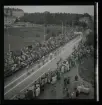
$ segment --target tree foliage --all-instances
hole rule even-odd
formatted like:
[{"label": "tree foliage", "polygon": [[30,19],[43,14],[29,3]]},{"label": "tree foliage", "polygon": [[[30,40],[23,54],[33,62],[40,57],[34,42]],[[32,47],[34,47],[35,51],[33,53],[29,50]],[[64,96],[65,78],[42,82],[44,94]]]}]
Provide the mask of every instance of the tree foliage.
[{"label": "tree foliage", "polygon": [[47,12],[41,13],[25,13],[23,17],[20,18],[20,21],[26,21],[31,22],[37,24],[46,24],[44,25],[49,24],[56,24],[61,25],[62,23],[63,20],[63,24],[66,25],[73,25],[71,24],[76,25],[80,25],[79,19],[82,17],[86,16],[90,17],[90,15],[86,13],[87,14],[77,14],[63,13],[52,13],[45,11]]},{"label": "tree foliage", "polygon": [[88,35],[87,35],[86,39],[87,37],[86,44],[86,45],[91,46],[91,44],[94,48],[94,33],[92,32]]}]

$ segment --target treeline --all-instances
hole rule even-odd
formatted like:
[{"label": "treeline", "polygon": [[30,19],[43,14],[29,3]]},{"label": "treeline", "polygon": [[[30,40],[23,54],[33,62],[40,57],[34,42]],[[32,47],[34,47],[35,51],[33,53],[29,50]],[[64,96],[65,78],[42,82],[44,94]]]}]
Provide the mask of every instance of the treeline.
[{"label": "treeline", "polygon": [[21,17],[19,21],[28,22],[30,22],[36,24],[55,24],[59,25],[62,24],[62,21],[64,26],[65,24],[68,25],[76,25],[80,24],[79,19],[83,17],[88,17],[86,16],[90,17],[91,20],[91,16],[88,14],[87,13],[83,14],[78,14],[64,13],[55,13],[46,12],[42,13],[25,13],[23,17]]},{"label": "treeline", "polygon": [[94,37],[94,32],[90,32],[90,33],[91,34],[87,35],[86,39],[87,37],[86,45],[91,46],[91,44],[94,48],[94,40],[95,42]]}]

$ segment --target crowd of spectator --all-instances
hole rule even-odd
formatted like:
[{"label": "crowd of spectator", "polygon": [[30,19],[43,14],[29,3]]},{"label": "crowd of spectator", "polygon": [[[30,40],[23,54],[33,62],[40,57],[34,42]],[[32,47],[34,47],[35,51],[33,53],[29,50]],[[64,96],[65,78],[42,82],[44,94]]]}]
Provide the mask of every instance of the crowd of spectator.
[{"label": "crowd of spectator", "polygon": [[[60,59],[58,63],[59,64],[61,65],[59,66],[54,70],[52,72],[51,70],[46,73],[41,77],[32,84],[34,85],[31,85],[28,89],[23,92],[25,93],[19,94],[14,98],[18,100],[19,99],[25,99],[27,100],[39,98],[37,97],[42,93],[40,92],[44,91],[44,88],[46,84],[54,84],[58,81],[56,80],[60,80],[63,74],[64,73],[65,73],[71,70],[71,68],[75,66],[75,63],[77,59],[78,61],[86,55],[90,55],[91,51],[93,51],[93,49],[91,45],[89,49],[88,45],[87,48],[85,46],[81,41],[79,45],[77,48],[74,48],[73,52],[67,59],[63,61],[63,59]],[[65,83],[63,90],[64,88],[64,92],[65,90],[67,94],[69,91],[66,87],[67,84],[70,84],[70,78],[68,77],[66,78],[64,78],[64,85]],[[76,74],[75,79],[76,82],[78,78],[78,77]],[[68,96],[70,98],[72,98],[70,93]],[[54,89],[53,91],[55,91]]]},{"label": "crowd of spectator", "polygon": [[18,51],[10,51],[10,52],[5,54],[4,57],[4,72],[5,76],[4,74],[5,77],[11,75],[13,73],[26,67],[29,66],[34,63],[38,60],[39,60],[44,56],[48,54],[52,51],[68,42],[77,36],[78,35],[74,34],[75,33],[73,32],[78,30],[75,28],[73,28],[69,30],[68,35],[67,33],[63,35],[61,34],[55,37],[50,37],[48,40],[41,43],[40,42],[36,42],[34,46],[33,45],[27,46],[29,47],[24,47],[24,48]]},{"label": "crowd of spectator", "polygon": [[[64,74],[62,73],[65,73],[69,71],[71,67],[69,67],[69,64],[67,60],[62,61],[64,60],[62,59],[58,62],[61,63],[61,66],[53,70],[49,69],[48,72],[47,72],[41,77],[37,79],[39,80],[37,80],[21,94],[17,94],[15,98],[13,98],[18,100],[19,99],[24,99],[28,100],[38,98],[38,96],[42,93],[40,92],[44,91],[44,88],[46,84],[50,84],[54,85],[58,79],[59,80],[60,80],[62,75]],[[64,70],[63,67],[62,66],[64,66]]]},{"label": "crowd of spectator", "polygon": [[[52,71],[47,70],[49,71],[46,73],[41,77],[32,84],[34,85],[31,85],[28,89],[23,92],[25,93],[19,94],[14,98],[18,100],[19,99],[34,99],[38,97],[41,93],[43,90],[44,92],[44,86],[47,84],[52,84],[56,83],[57,80],[61,79],[61,74],[62,76],[64,72],[65,73],[71,70],[71,68],[75,66],[76,61],[82,61],[83,56],[84,57],[87,57],[91,55],[92,52],[93,54],[94,50],[93,46],[86,46],[84,42],[82,41],[81,40],[77,48],[75,47],[74,46],[73,52],[67,59],[63,61],[64,60],[60,58],[60,60],[59,60],[57,65],[58,65],[56,69]],[[70,78],[68,78],[70,77],[66,78],[65,77],[64,82],[65,83],[64,90],[66,86],[68,84],[70,84]],[[78,78],[76,74],[75,78],[76,82]],[[68,93],[68,89],[66,89],[66,93]]]},{"label": "crowd of spectator", "polygon": [[82,58],[86,57],[87,59],[90,55],[91,56],[93,57],[94,53],[94,49],[92,45],[90,46],[88,46],[84,43],[86,42],[81,41],[76,49],[75,47],[74,50],[74,51],[69,58],[70,59],[71,57],[72,61],[80,61],[81,63],[82,59]]}]

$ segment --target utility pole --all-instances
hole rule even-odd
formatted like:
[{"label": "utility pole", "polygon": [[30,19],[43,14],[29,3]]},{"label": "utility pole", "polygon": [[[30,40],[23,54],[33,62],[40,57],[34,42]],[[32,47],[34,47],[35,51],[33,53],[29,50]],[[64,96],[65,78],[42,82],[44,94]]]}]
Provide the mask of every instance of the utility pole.
[{"label": "utility pole", "polygon": [[63,34],[63,21],[62,23],[62,36]]},{"label": "utility pole", "polygon": [[72,28],[73,26],[73,20],[72,22]]},{"label": "utility pole", "polygon": [[[8,43],[9,47],[8,45],[9,49],[9,53],[11,51],[10,48],[11,47],[9,41],[9,34],[7,26],[6,26],[8,37]],[[7,21],[7,16],[6,19]]]},{"label": "utility pole", "polygon": [[45,40],[45,24],[44,26],[44,42]]},{"label": "utility pole", "polygon": [[66,20],[65,22],[65,35],[66,33]]},{"label": "utility pole", "polygon": [[[10,49],[11,47],[9,42],[9,52],[12,50]],[[9,31],[8,33],[8,39],[9,39]],[[7,30],[8,30],[8,29],[7,28]],[[9,41],[9,40],[8,40],[8,41]]]},{"label": "utility pole", "polygon": [[65,36],[67,36],[66,33],[67,35],[66,30],[66,22],[65,25]]}]

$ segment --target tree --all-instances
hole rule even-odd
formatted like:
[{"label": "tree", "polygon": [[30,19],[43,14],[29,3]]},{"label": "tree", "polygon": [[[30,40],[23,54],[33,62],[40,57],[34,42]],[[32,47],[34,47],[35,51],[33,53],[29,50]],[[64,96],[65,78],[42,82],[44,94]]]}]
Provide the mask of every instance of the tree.
[{"label": "tree", "polygon": [[87,34],[86,40],[87,38],[86,42],[86,45],[89,46],[91,46],[91,44],[94,48],[94,33],[92,31],[88,36]]},{"label": "tree", "polygon": [[91,17],[88,13],[84,13],[83,17]]},{"label": "tree", "polygon": [[84,22],[78,22],[78,25],[83,26],[81,27],[86,28],[87,26],[88,25]]},{"label": "tree", "polygon": [[82,17],[83,16],[85,16],[81,14],[77,14],[63,13],[51,13],[47,11],[43,13],[28,13],[30,14],[26,13],[25,13],[23,17],[20,18],[20,21],[24,21],[25,20],[29,22],[30,21],[31,21],[37,24],[56,24],[61,25],[61,20],[62,20],[64,24],[65,21],[66,24],[71,25],[72,25],[72,21],[76,21],[74,22],[76,26],[78,19]]}]

